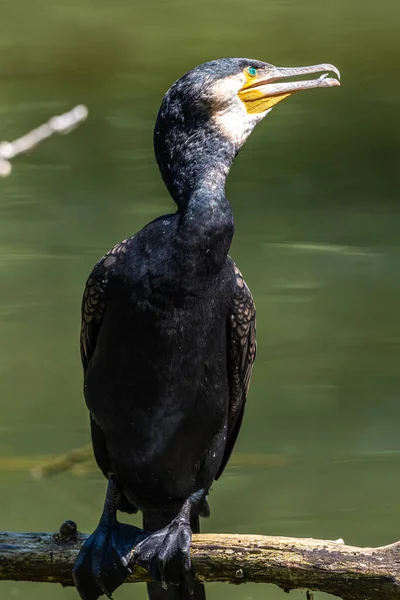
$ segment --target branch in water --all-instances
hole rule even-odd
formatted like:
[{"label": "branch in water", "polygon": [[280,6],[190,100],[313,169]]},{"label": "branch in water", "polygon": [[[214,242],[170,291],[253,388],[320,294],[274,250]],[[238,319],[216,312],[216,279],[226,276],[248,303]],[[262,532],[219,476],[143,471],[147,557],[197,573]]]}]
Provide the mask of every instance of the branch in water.
[{"label": "branch in water", "polygon": [[6,177],[11,173],[12,167],[11,160],[17,156],[26,152],[32,149],[44,140],[50,137],[56,133],[61,134],[66,134],[73,130],[87,118],[88,114],[88,108],[84,105],[77,105],[70,111],[59,116],[54,116],[46,123],[38,127],[12,142],[0,141],[0,177]]},{"label": "branch in water", "polygon": [[[201,581],[239,583],[251,582],[276,584],[286,591],[299,588],[330,593],[346,600],[400,600],[400,542],[380,548],[359,548],[345,545],[342,540],[332,541],[249,535],[198,534],[193,536],[191,556],[196,577]],[[64,523],[57,534],[43,533],[0,533],[0,579],[21,581],[58,582],[65,586],[72,585],[71,571],[80,547],[87,536],[76,532],[76,525],[70,521]],[[148,581],[148,574],[142,569],[135,566],[128,582]]]},{"label": "branch in water", "polygon": [[[0,472],[2,469],[13,470],[29,470],[35,479],[57,475],[66,471],[73,471],[81,475],[86,472],[85,465],[91,467],[95,468],[95,461],[91,444],[83,447],[74,449],[64,454],[47,458],[35,459],[31,457],[19,457],[15,459],[11,458],[0,460]],[[230,466],[237,467],[265,468],[280,467],[287,463],[288,458],[282,455],[247,453],[235,452],[230,462]]]}]

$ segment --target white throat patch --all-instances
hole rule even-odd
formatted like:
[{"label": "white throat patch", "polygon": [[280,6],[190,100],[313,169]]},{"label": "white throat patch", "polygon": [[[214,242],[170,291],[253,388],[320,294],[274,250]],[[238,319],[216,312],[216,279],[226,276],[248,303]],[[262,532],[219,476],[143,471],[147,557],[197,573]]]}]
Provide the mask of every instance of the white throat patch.
[{"label": "white throat patch", "polygon": [[269,109],[263,113],[249,114],[245,106],[239,97],[238,93],[244,83],[239,80],[237,76],[232,76],[220,81],[214,86],[212,91],[213,107],[213,118],[216,124],[226,138],[230,140],[238,150],[242,146],[258,122],[264,118],[272,109]]}]

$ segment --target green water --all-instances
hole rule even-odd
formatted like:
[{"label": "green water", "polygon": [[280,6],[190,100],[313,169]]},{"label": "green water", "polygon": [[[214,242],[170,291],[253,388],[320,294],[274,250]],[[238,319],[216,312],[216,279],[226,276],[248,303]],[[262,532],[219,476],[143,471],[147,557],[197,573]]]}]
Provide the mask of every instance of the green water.
[{"label": "green water", "polygon": [[[258,358],[238,450],[242,455],[265,454],[265,465],[235,461],[211,494],[212,517],[202,525],[206,531],[274,534],[344,539],[351,544],[380,545],[400,539],[400,370],[400,283],[398,267],[400,258],[400,151],[400,84],[398,76],[400,5],[396,0],[337,0],[330,3],[313,0],[189,1],[17,0],[0,4],[0,139],[11,139],[82,101],[90,107],[90,120],[70,136],[49,141],[29,155],[15,161],[12,177],[0,181],[0,382],[1,422],[0,453],[1,459],[61,453],[89,442],[88,419],[83,401],[78,341],[81,292],[91,267],[108,248],[172,206],[152,158],[152,128],[161,97],[172,81],[196,64],[221,56],[249,56],[284,66],[332,62],[342,70],[342,88],[301,93],[278,106],[256,130],[233,167],[227,187],[237,226],[232,252],[254,294],[258,311]],[[80,478],[71,473],[37,481],[23,470],[1,472],[0,529],[33,531],[55,530],[66,517],[77,521],[80,530],[91,531],[96,526],[106,485],[97,471]],[[51,585],[4,582],[0,586],[1,599],[74,600],[76,591]],[[208,585],[209,600],[282,600],[286,597],[277,587]],[[125,586],[115,594],[116,599],[146,598],[143,586]],[[304,593],[292,592],[291,598],[304,598]]]}]

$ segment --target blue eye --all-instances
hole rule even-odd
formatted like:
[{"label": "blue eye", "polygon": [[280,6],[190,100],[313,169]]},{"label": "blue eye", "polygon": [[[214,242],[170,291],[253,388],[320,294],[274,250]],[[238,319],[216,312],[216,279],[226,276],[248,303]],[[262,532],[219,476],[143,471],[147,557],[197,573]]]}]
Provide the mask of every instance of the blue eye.
[{"label": "blue eye", "polygon": [[249,67],[248,69],[248,73],[251,77],[255,77],[257,73],[257,70],[253,67]]}]

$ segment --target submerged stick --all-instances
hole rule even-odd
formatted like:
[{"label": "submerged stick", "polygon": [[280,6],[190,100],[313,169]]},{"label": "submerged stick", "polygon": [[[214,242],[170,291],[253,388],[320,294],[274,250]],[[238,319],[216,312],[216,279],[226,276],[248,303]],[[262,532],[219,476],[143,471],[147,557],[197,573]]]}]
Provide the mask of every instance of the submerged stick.
[{"label": "submerged stick", "polygon": [[[33,477],[37,479],[44,478],[60,474],[67,471],[76,473],[79,475],[85,474],[90,468],[96,469],[96,464],[91,444],[78,448],[60,455],[44,457],[12,457],[0,459],[0,471],[5,470],[29,470]],[[277,454],[245,453],[236,452],[230,462],[230,467],[265,468],[281,467],[286,464],[290,460],[286,456]]]},{"label": "submerged stick", "polygon": [[61,115],[52,117],[49,121],[34,129],[23,136],[11,142],[0,142],[0,177],[6,177],[11,173],[12,169],[11,159],[32,149],[44,140],[50,137],[56,133],[61,134],[66,134],[73,130],[87,118],[88,114],[88,108],[84,105],[77,105],[70,111]]},{"label": "submerged stick", "polygon": [[36,465],[29,470],[35,479],[52,476],[67,471],[73,470],[78,465],[91,461],[94,463],[94,457],[92,448],[92,444],[80,448],[72,450],[62,455],[57,456],[48,460],[44,464]]},{"label": "submerged stick", "polygon": [[[400,542],[379,548],[365,548],[346,546],[341,540],[333,541],[250,535],[212,534],[195,534],[193,538],[191,554],[196,579],[206,582],[217,582],[242,583],[251,582],[276,584],[286,591],[299,588],[330,593],[346,600],[400,600]],[[76,525],[69,520],[63,524],[57,534],[45,533],[18,533],[10,532],[0,533],[0,579],[7,580],[46,582],[57,582],[65,586],[72,585],[71,571],[80,547],[87,536],[76,531]],[[126,582],[143,582],[149,579],[146,571],[136,566]]]}]

